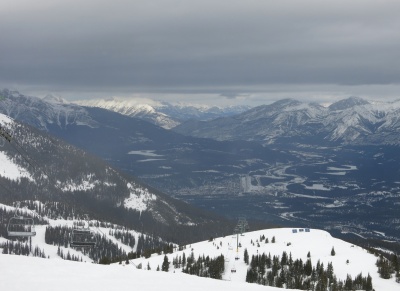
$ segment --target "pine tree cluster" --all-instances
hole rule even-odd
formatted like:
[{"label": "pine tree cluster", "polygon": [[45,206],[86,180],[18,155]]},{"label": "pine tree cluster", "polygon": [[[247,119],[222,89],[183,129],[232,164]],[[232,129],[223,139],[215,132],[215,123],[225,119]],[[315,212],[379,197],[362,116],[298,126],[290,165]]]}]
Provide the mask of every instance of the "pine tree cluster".
[{"label": "pine tree cluster", "polygon": [[31,256],[37,257],[46,258],[46,256],[44,250],[41,250],[37,245],[32,251],[32,246],[26,242],[24,243],[18,241],[14,242],[13,241],[10,241],[0,244],[0,249],[1,247],[3,249],[2,253],[5,254],[23,255],[26,256],[33,255]]},{"label": "pine tree cluster", "polygon": [[8,219],[14,216],[15,214],[18,215],[26,216],[25,208],[33,211],[37,214],[34,218],[32,215],[32,217],[37,225],[47,224],[47,220],[42,217],[45,217],[53,219],[62,218],[67,219],[68,217],[72,217],[73,213],[72,207],[65,203],[52,201],[43,202],[28,200],[21,200],[17,201],[9,202],[9,205],[16,207],[19,202],[19,207],[16,212],[7,210],[6,208],[0,207],[0,216],[4,219]]},{"label": "pine tree cluster", "polygon": [[252,256],[249,268],[246,277],[246,282],[289,289],[313,290],[317,291],[322,290],[340,291],[345,290],[372,290],[372,278],[369,276],[363,278],[361,273],[353,280],[349,274],[345,281],[338,280],[334,274],[332,263],[328,263],[326,270],[323,264],[319,260],[314,268],[309,257],[305,263],[300,259],[293,260],[291,254],[287,255],[284,251],[281,257],[268,255],[264,253],[261,255]]},{"label": "pine tree cluster", "polygon": [[[81,252],[95,261],[107,264],[120,261],[124,259],[133,259],[142,256],[149,257],[153,253],[172,253],[174,246],[161,240],[161,239],[143,235],[140,235],[137,240],[137,244],[136,253],[130,252],[128,254],[109,239],[96,232],[96,246],[92,248],[80,248]],[[72,234],[72,228],[65,226],[47,226],[45,233],[45,243],[52,245],[56,245],[65,248],[69,248]],[[135,237],[127,231],[110,231],[115,237],[119,238],[122,243],[128,243],[133,248],[136,243]],[[68,259],[68,254],[61,256],[65,259]],[[81,258],[76,258],[76,260],[81,260]],[[75,260],[72,257],[71,255],[71,260]]]},{"label": "pine tree cluster", "polygon": [[[96,239],[96,246],[92,248],[79,248],[85,256],[86,255],[95,261],[99,262],[101,258],[106,257],[113,261],[113,259],[117,261],[123,257],[127,257],[126,252],[121,249],[110,240],[105,237],[95,233]],[[68,249],[71,241],[72,232],[72,228],[65,226],[47,226],[45,233],[45,242],[48,244],[60,246]],[[68,254],[67,256],[63,256],[63,258],[68,259]]]},{"label": "pine tree cluster", "polygon": [[137,244],[137,255],[140,256],[145,256],[143,257],[148,258],[152,255],[150,254],[156,253],[160,254],[163,252],[164,254],[171,253],[172,253],[174,248],[172,244],[167,243],[158,238],[153,237],[149,236],[145,236],[143,234],[139,236]]},{"label": "pine tree cluster", "polygon": [[378,274],[379,272],[381,278],[386,279],[391,279],[394,273],[396,277],[396,282],[400,283],[400,266],[399,259],[396,254],[395,256],[394,254],[389,257],[389,259],[385,257],[381,254],[377,260],[376,265],[378,268]]},{"label": "pine tree cluster", "polygon": [[83,261],[82,257],[76,256],[73,254],[71,255],[69,251],[68,251],[66,255],[64,254],[63,250],[59,247],[58,246],[57,255],[60,256],[62,259],[67,260],[82,262]]},{"label": "pine tree cluster", "polygon": [[109,233],[109,235],[111,235],[124,244],[129,246],[134,249],[136,241],[135,236],[130,233],[129,231],[115,230],[110,230]]},{"label": "pine tree cluster", "polygon": [[183,267],[182,272],[192,275],[196,275],[202,277],[207,277],[217,279],[222,279],[222,275],[225,269],[225,262],[224,257],[222,254],[214,259],[211,259],[208,255],[207,257],[203,256],[199,256],[197,260],[194,257],[193,251],[187,259],[185,264],[185,257],[181,259],[179,256],[175,261],[181,261]]}]

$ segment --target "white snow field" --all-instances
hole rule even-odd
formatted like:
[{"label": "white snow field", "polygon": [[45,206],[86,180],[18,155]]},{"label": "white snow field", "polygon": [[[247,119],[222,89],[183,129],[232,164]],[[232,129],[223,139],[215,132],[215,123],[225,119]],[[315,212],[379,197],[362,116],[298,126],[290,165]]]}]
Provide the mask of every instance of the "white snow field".
[{"label": "white snow field", "polygon": [[[265,253],[272,256],[277,255],[281,256],[283,251],[292,254],[293,260],[302,259],[304,263],[307,259],[307,253],[310,252],[312,263],[315,266],[319,260],[326,267],[329,262],[332,262],[337,278],[344,281],[349,273],[353,278],[361,272],[366,277],[369,273],[372,278],[373,287],[377,291],[383,291],[400,290],[400,284],[395,282],[394,278],[387,280],[380,278],[375,265],[377,258],[362,248],[333,237],[327,232],[322,230],[312,229],[308,232],[300,228],[282,228],[280,229],[269,229],[245,233],[244,236],[239,236],[239,241],[242,246],[236,250],[236,236],[228,236],[221,238],[217,238],[212,241],[206,241],[197,243],[187,246],[185,250],[172,253],[167,255],[170,263],[170,268],[169,272],[181,272],[181,269],[175,270],[172,264],[173,259],[177,256],[182,256],[184,251],[187,259],[193,250],[195,259],[204,255],[212,258],[223,254],[225,258],[225,272],[223,275],[223,280],[241,283],[245,281],[248,266],[243,262],[244,251],[247,247],[250,259],[254,255]],[[151,272],[156,270],[158,265],[161,268],[165,255],[153,256],[148,259],[142,258],[131,260],[136,265],[141,264],[145,270],[149,264]],[[257,243],[262,235],[269,239],[269,243],[262,242],[258,248]],[[334,248],[336,255],[331,257],[332,246]],[[276,243],[271,243],[272,237],[275,237]],[[237,271],[234,273],[230,272],[233,268]],[[293,229],[297,229],[297,233],[292,232]],[[236,255],[241,259],[235,260]]]},{"label": "white snow field", "polygon": [[[244,249],[248,250],[250,256],[263,253],[281,256],[283,251],[291,253],[294,260],[300,258],[305,261],[310,250],[313,266],[320,260],[326,267],[328,262],[333,262],[334,271],[338,278],[344,280],[348,273],[354,277],[362,272],[363,276],[371,275],[373,286],[376,291],[390,291],[400,290],[400,284],[396,283],[394,279],[384,280],[379,277],[375,263],[377,258],[361,248],[332,237],[327,231],[312,229],[308,233],[304,229],[296,228],[298,233],[292,233],[293,228],[270,229],[245,233],[244,236],[239,236],[239,242],[243,245],[236,250],[236,236],[228,236],[210,241],[205,241],[189,245],[182,251],[177,251],[168,255],[170,266],[169,272],[155,271],[162,263],[165,255],[154,255],[147,259],[141,258],[133,260],[128,264],[101,265],[90,263],[90,258],[85,262],[64,261],[56,255],[56,247],[44,244],[44,226],[38,228],[38,233],[32,242],[44,250],[49,259],[12,255],[0,254],[0,290],[38,290],[42,291],[51,290],[63,291],[78,290],[119,290],[123,288],[142,291],[147,290],[208,290],[278,290],[278,288],[245,283],[247,267],[243,260]],[[218,280],[193,276],[182,273],[180,269],[174,269],[172,262],[173,258],[181,256],[184,251],[187,258],[193,252],[196,259],[203,254],[212,258],[223,254],[226,259],[223,280]],[[257,241],[263,235],[269,239],[269,243],[262,242],[258,248]],[[336,255],[330,256],[332,247],[334,247]],[[143,270],[135,268],[142,263]],[[277,242],[271,244],[273,236]],[[231,273],[232,269],[236,269],[236,273]],[[151,271],[146,270],[149,264]],[[237,255],[240,259],[234,260]],[[74,250],[68,249],[74,254]]]},{"label": "white snow field", "polygon": [[247,290],[251,291],[272,290],[277,290],[277,288],[268,287],[240,282],[229,282],[218,280],[197,277],[180,273],[150,272],[143,270],[136,269],[133,265],[102,265],[59,260],[53,260],[21,256],[9,255],[0,254],[0,290],[5,291],[24,291],[28,290],[53,291],[95,291],[126,290],[149,291],[172,290],[178,291],[182,290],[204,291],[221,290],[240,291]]}]

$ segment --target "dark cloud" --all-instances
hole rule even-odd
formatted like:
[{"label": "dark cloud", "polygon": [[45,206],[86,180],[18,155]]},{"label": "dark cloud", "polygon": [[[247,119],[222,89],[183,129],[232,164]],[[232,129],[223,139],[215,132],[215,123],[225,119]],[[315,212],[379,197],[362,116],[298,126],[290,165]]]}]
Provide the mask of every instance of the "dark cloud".
[{"label": "dark cloud", "polygon": [[243,99],[247,99],[252,95],[248,93],[247,94],[235,92],[225,92],[223,93],[222,93],[218,96],[224,97],[228,99],[236,99],[240,98]]},{"label": "dark cloud", "polygon": [[94,0],[81,1],[15,0],[0,4],[0,85],[45,88],[58,91],[157,92],[215,93],[233,99],[239,94],[256,91],[262,92],[273,86],[283,88],[302,85],[355,86],[400,84],[400,40],[397,35],[400,28],[400,2],[396,0],[313,1],[309,0],[290,1],[254,0],[197,1],[171,0],[138,1],[118,0],[114,1]]}]

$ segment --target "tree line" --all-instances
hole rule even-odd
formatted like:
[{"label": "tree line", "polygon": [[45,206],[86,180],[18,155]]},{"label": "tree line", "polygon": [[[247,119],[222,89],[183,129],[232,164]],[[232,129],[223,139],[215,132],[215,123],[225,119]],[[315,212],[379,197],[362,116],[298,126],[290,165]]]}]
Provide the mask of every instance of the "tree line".
[{"label": "tree line", "polygon": [[31,243],[16,241],[8,241],[0,244],[0,248],[4,249],[3,250],[2,253],[4,254],[8,254],[19,255],[28,256],[33,255],[31,256],[37,257],[46,258],[46,256],[44,250],[42,250],[37,246],[36,245],[33,249]]},{"label": "tree line", "polygon": [[[142,256],[149,257],[153,253],[171,253],[173,250],[173,245],[165,242],[158,238],[147,236],[142,234],[138,237],[137,242],[135,237],[127,231],[110,231],[110,233],[123,243],[128,241],[133,249],[136,245],[136,251],[127,253],[110,239],[99,233],[94,233],[96,243],[95,247],[89,248],[80,248],[81,252],[95,261],[100,263],[100,262],[105,264],[120,261],[124,259],[133,259]],[[72,228],[67,226],[47,226],[45,233],[45,242],[48,244],[60,246],[69,249],[72,238]]]}]

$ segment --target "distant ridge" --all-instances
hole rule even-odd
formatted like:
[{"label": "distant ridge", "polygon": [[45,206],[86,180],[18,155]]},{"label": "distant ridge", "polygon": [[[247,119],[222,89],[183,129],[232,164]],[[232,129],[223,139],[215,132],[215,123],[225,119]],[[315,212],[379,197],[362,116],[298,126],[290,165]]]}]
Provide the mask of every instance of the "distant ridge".
[{"label": "distant ridge", "polygon": [[332,104],[327,108],[314,103],[306,103],[291,99],[284,99],[268,105],[259,106],[242,113],[229,117],[225,117],[199,123],[188,122],[178,125],[173,130],[182,134],[205,138],[212,138],[218,140],[239,140],[256,141],[263,144],[298,143],[327,145],[331,144],[356,145],[400,145],[400,102],[383,103],[375,104],[358,97],[351,97]]},{"label": "distant ridge", "polygon": [[142,119],[167,129],[170,129],[178,125],[182,122],[190,119],[201,120],[208,120],[220,117],[228,116],[240,113],[250,108],[247,106],[229,106],[225,107],[209,106],[200,106],[185,104],[174,105],[167,102],[158,102],[150,100],[145,100],[125,99],[109,98],[100,100],[101,99],[75,101],[75,103],[84,106],[93,107],[97,107],[114,111],[128,116]]}]

